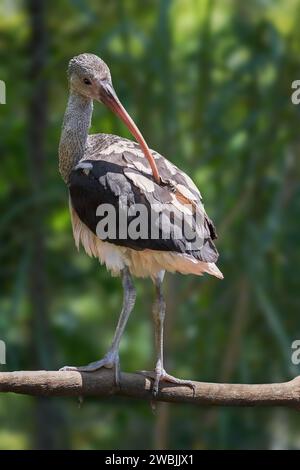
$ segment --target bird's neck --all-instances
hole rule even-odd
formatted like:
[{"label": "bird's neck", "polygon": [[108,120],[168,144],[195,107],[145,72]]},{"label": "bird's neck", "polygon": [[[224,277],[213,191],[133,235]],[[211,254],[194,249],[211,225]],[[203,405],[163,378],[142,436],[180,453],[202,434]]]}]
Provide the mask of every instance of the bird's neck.
[{"label": "bird's neck", "polygon": [[93,109],[93,104],[92,100],[76,93],[71,92],[69,98],[64,118],[59,148],[59,169],[62,177],[67,184],[68,182],[70,173],[74,167],[83,156],[86,148],[89,129],[91,124],[91,120]]}]

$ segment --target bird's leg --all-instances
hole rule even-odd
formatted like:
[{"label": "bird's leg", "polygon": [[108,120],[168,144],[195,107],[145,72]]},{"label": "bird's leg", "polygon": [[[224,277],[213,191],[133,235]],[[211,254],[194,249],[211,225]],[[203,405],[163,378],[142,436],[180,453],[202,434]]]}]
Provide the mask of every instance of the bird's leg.
[{"label": "bird's leg", "polygon": [[120,377],[119,354],[119,349],[120,341],[130,314],[134,306],[136,297],[136,292],[128,268],[124,268],[122,272],[122,280],[124,293],[122,310],[118,322],[112,344],[109,350],[103,358],[97,361],[91,363],[86,366],[75,367],[71,366],[66,366],[59,370],[73,370],[87,372],[93,372],[103,367],[108,368],[115,368],[115,381],[118,386]]},{"label": "bird's leg", "polygon": [[172,376],[167,373],[164,368],[163,353],[163,341],[164,323],[166,307],[162,291],[162,284],[164,276],[164,271],[161,271],[155,280],[155,291],[156,295],[152,310],[155,336],[155,347],[157,358],[156,366],[154,372],[142,371],[143,374],[154,379],[153,387],[152,391],[154,396],[157,396],[159,389],[159,385],[160,381],[165,381],[181,385],[185,385],[192,388],[194,391],[194,386],[192,382],[187,380],[182,380]]}]

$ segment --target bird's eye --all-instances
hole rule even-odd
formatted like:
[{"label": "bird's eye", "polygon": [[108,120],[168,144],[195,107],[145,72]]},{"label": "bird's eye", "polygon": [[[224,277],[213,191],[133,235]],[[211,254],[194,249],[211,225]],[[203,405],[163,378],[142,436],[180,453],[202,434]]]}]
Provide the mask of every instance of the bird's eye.
[{"label": "bird's eye", "polygon": [[83,81],[86,85],[91,85],[92,83],[90,79],[86,78],[84,78]]}]

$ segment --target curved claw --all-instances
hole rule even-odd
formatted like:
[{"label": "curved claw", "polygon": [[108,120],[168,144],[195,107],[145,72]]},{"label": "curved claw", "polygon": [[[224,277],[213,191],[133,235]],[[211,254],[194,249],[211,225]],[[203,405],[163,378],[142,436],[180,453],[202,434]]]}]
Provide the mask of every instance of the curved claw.
[{"label": "curved claw", "polygon": [[154,397],[158,396],[159,389],[159,385],[161,381],[169,382],[178,385],[190,387],[193,391],[193,396],[195,393],[195,387],[194,383],[190,380],[186,380],[177,378],[169,374],[163,369],[157,369],[154,371],[140,371],[140,373],[147,377],[151,378],[153,380],[153,384],[152,391]]},{"label": "curved claw", "polygon": [[68,371],[89,372],[94,372],[102,368],[114,369],[114,377],[116,386],[120,387],[120,363],[118,354],[112,352],[108,352],[103,358],[97,361],[91,363],[85,366],[65,366],[59,369],[61,371]]},{"label": "curved claw", "polygon": [[159,389],[159,385],[161,381],[164,381],[176,384],[177,385],[185,386],[190,387],[193,391],[193,395],[195,392],[195,386],[192,381],[177,378],[169,374],[164,370],[163,371],[156,373],[156,374],[153,386],[153,395],[156,397],[158,393]]}]

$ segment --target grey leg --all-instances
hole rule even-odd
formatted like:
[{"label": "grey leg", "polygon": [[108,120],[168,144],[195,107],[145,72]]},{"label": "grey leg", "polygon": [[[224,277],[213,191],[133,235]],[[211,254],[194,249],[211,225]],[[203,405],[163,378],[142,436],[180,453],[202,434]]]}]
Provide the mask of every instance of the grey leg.
[{"label": "grey leg", "polygon": [[153,386],[153,392],[155,395],[158,393],[159,383],[161,376],[161,374],[164,369],[163,362],[164,362],[163,351],[164,320],[165,318],[166,304],[163,296],[162,289],[162,285],[165,272],[163,270],[159,275],[154,281],[155,287],[155,298],[153,306],[152,312],[154,327],[155,341],[156,361],[155,374],[155,378]]},{"label": "grey leg", "polygon": [[154,281],[155,287],[155,299],[152,312],[153,316],[155,338],[156,362],[155,372],[154,373],[143,371],[143,374],[154,379],[153,388],[153,395],[156,396],[159,390],[159,385],[162,380],[180,385],[185,385],[192,388],[194,391],[194,386],[192,382],[187,380],[182,380],[172,376],[167,373],[164,368],[163,351],[163,341],[164,323],[166,307],[162,291],[162,285],[165,272],[161,271]]},{"label": "grey leg", "polygon": [[91,363],[85,366],[76,367],[74,366],[66,366],[59,370],[72,370],[88,372],[93,372],[103,367],[108,368],[115,368],[115,378],[116,384],[119,384],[120,367],[119,364],[119,349],[120,341],[122,336],[130,314],[134,306],[136,297],[136,292],[128,268],[125,268],[122,272],[122,280],[124,293],[122,310],[118,322],[110,349],[102,359]]}]

